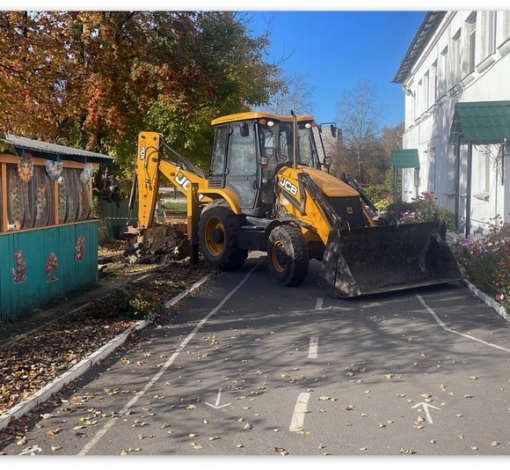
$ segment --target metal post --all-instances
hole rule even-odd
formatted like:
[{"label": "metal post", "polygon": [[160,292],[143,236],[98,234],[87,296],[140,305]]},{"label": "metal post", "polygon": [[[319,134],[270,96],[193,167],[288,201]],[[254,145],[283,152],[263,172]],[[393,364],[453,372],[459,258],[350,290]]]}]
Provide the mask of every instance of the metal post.
[{"label": "metal post", "polygon": [[471,203],[472,183],[471,178],[472,180],[472,153],[473,145],[472,141],[469,141],[468,148],[467,174],[466,208],[466,227],[465,232],[466,238],[470,234],[471,226]]},{"label": "metal post", "polygon": [[454,153],[455,157],[455,174],[454,179],[455,189],[454,193],[455,199],[455,228],[458,232],[460,228],[460,147],[461,137],[459,132],[456,140]]},{"label": "metal post", "polygon": [[397,193],[398,183],[397,185],[398,180],[397,171],[398,171],[396,166],[393,166],[393,202],[397,202]]},{"label": "metal post", "polygon": [[297,117],[295,113],[291,109],[291,114],[293,118],[293,168],[295,169],[297,168],[298,152],[298,130]]},{"label": "metal post", "polygon": [[199,217],[198,194],[198,190],[199,186],[198,183],[191,183],[190,188],[187,194],[187,234],[190,245],[190,260],[192,265],[195,265],[199,263],[199,248],[198,225]]}]

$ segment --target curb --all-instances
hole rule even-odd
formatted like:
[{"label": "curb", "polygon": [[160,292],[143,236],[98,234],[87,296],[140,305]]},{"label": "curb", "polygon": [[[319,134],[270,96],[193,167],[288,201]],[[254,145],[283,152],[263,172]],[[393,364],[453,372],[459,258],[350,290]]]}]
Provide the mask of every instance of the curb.
[{"label": "curb", "polygon": [[460,282],[466,287],[480,299],[489,306],[497,313],[508,322],[510,322],[510,316],[507,312],[505,308],[486,294],[481,291],[475,286],[465,279]]},{"label": "curb", "polygon": [[[99,363],[103,360],[126,341],[132,331],[143,329],[149,324],[146,320],[141,320],[131,327],[111,340],[99,349],[81,361],[50,383],[37,392],[31,397],[15,406],[6,413],[0,416],[0,431],[7,427],[14,420],[20,418],[41,404],[45,402],[69,383],[76,380],[91,368]],[[210,279],[216,273],[212,272],[207,275],[195,283],[186,290],[165,303],[165,309],[173,306]],[[74,312],[80,309],[73,309]],[[83,308],[89,304],[84,304]]]}]

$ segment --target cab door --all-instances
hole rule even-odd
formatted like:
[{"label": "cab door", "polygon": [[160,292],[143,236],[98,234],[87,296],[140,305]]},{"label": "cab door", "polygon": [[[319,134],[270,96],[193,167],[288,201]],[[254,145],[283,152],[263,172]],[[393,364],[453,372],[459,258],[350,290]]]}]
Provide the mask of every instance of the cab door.
[{"label": "cab door", "polygon": [[248,215],[258,215],[256,204],[258,195],[257,174],[258,169],[255,128],[253,122],[241,121],[218,126],[216,129],[212,160],[208,183],[209,188],[229,188],[236,194],[243,212]]},{"label": "cab door", "polygon": [[231,129],[229,134],[227,160],[226,163],[226,187],[231,189],[238,195],[241,207],[245,213],[250,214],[251,210],[254,208],[258,193],[257,180],[257,156],[255,128],[252,123],[244,121],[229,124]]}]

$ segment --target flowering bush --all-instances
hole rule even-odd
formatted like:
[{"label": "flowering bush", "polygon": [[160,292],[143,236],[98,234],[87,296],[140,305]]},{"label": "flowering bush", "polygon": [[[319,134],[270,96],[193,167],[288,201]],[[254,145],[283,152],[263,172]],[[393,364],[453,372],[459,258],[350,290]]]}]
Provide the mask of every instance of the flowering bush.
[{"label": "flowering bush", "polygon": [[452,244],[451,248],[459,263],[463,265],[471,282],[485,293],[493,298],[506,308],[510,308],[510,224],[503,222],[498,214],[491,222],[489,232],[480,238],[460,237]]},{"label": "flowering bush", "polygon": [[386,215],[391,219],[397,220],[400,223],[411,223],[430,222],[439,218],[446,223],[447,229],[452,230],[454,227],[454,215],[451,210],[443,206],[437,205],[437,199],[433,192],[424,192],[421,196],[412,200],[412,202],[397,202],[392,204],[387,208]]}]

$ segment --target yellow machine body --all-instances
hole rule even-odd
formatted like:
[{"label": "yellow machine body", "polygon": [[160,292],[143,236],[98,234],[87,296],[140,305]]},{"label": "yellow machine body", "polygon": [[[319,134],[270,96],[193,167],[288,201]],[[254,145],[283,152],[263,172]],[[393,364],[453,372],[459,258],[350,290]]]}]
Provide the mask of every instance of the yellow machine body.
[{"label": "yellow machine body", "polygon": [[[381,225],[372,205],[358,188],[329,174],[328,165],[318,159],[316,136],[319,130],[311,115],[278,116],[262,112],[246,112],[213,119],[215,137],[211,167],[207,177],[200,169],[166,145],[162,136],[153,132],[140,132],[135,169],[139,203],[138,226],[135,230],[140,234],[153,225],[160,175],[164,175],[177,189],[187,196],[188,238],[192,246],[201,251],[206,261],[217,269],[234,270],[243,265],[249,251],[267,251],[269,269],[278,284],[285,286],[297,286],[306,278],[310,258],[323,260],[319,281],[328,295],[335,297],[351,297],[458,280],[464,277],[444,239],[445,227],[441,222],[403,225]],[[165,150],[170,150],[178,159],[162,158]]]}]

